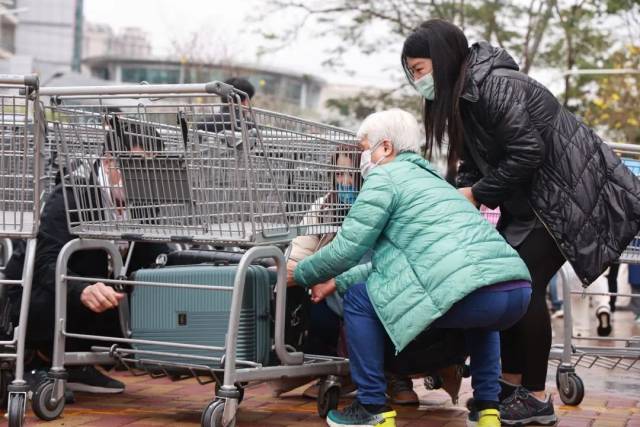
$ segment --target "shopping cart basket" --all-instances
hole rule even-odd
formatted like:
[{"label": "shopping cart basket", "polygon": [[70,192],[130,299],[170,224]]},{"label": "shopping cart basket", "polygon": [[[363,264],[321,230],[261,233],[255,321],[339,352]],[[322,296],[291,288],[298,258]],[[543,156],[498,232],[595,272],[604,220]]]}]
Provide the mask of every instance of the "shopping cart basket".
[{"label": "shopping cart basket", "polygon": [[[348,360],[293,352],[284,343],[286,273],[284,254],[275,244],[287,243],[298,234],[336,230],[346,213],[346,206],[340,202],[333,184],[336,174],[357,172],[355,166],[345,167],[332,160],[342,151],[352,156],[357,151],[355,137],[351,132],[271,112],[255,110],[240,103],[240,93],[224,83],[130,86],[75,88],[41,88],[41,95],[52,96],[52,105],[48,107],[49,130],[56,142],[63,187],[73,195],[73,204],[65,199],[70,232],[80,238],[67,243],[58,257],[56,279],[55,341],[50,380],[37,386],[33,399],[34,412],[42,419],[58,418],[64,407],[65,366],[117,360],[130,367],[155,374],[179,369],[199,378],[206,376],[220,384],[215,398],[203,412],[202,425],[232,425],[242,394],[241,384],[285,377],[326,376],[317,405],[322,416],[337,405],[339,393],[338,377],[348,373]],[[98,279],[117,287],[156,286],[232,293],[225,346],[209,346],[148,340],[142,341],[130,338],[127,304],[120,304],[123,338],[77,334],[65,329],[67,282],[99,280],[69,276],[67,266],[70,256],[79,250],[102,249],[108,253],[116,279]],[[249,248],[239,263],[233,287],[190,284],[172,284],[126,280],[128,266],[113,240],[242,246]],[[274,349],[281,364],[270,366],[236,358],[236,345],[247,270],[255,259],[274,258],[277,268]],[[89,353],[64,353],[66,337],[116,343]],[[323,198],[322,218],[314,228],[299,226],[300,218]],[[207,350],[211,356],[175,354],[161,348]],[[120,205],[95,202],[105,194],[117,194],[125,202]],[[110,168],[118,170],[117,180],[104,179],[103,172]],[[158,351],[135,349],[136,344],[158,347]],[[105,98],[111,101],[109,108],[104,107]],[[114,100],[124,101],[114,107]]]},{"label": "shopping cart basket", "polygon": [[22,286],[19,321],[17,325],[12,325],[3,332],[6,337],[0,344],[0,384],[3,401],[7,400],[8,421],[10,426],[21,426],[24,421],[28,387],[24,379],[24,366],[26,329],[35,257],[36,235],[38,226],[40,203],[41,163],[42,113],[38,99],[38,76],[0,75],[0,236],[3,240],[3,255],[5,263],[11,254],[11,239],[28,239],[23,274],[21,280],[9,280],[0,275],[0,299],[6,308],[9,286]]}]

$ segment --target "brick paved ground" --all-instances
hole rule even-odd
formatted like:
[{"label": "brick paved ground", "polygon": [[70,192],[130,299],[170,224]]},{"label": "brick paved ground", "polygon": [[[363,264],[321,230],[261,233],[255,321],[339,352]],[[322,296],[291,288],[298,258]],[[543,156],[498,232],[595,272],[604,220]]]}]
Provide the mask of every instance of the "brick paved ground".
[{"label": "brick paved ground", "polygon": [[[114,375],[127,384],[127,392],[116,396],[101,396],[77,393],[75,404],[67,405],[61,419],[48,423],[40,422],[29,409],[27,425],[116,427],[121,426],[199,426],[201,412],[213,395],[213,385],[200,386],[193,380],[173,382],[167,379],[152,379],[145,376],[135,377],[128,373],[122,372]],[[555,398],[557,412],[560,418],[559,427],[640,427],[640,374],[637,369],[628,371],[594,368],[578,370],[588,389],[585,399],[579,408],[562,406],[559,398]],[[238,426],[325,426],[325,422],[316,416],[316,403],[301,397],[302,387],[278,399],[271,398],[269,386],[262,384],[248,389],[238,415]],[[451,427],[464,426],[467,413],[463,406],[471,394],[468,380],[464,381],[459,406],[453,406],[445,393],[441,391],[426,391],[417,379],[415,386],[421,397],[421,407],[396,408],[399,413],[397,426],[433,427]],[[631,321],[630,313],[616,313],[615,331],[621,336],[640,335],[638,328]],[[552,379],[556,368],[550,367],[549,390],[555,392]],[[347,398],[341,404],[349,403]]]},{"label": "brick paved ground", "polygon": [[[28,425],[117,427],[122,426],[199,426],[202,409],[213,394],[213,386],[200,386],[193,380],[175,382],[165,379],[151,379],[147,377],[134,377],[126,373],[119,373],[115,375],[128,385],[125,394],[108,397],[77,393],[77,403],[66,406],[63,417],[50,423],[40,422],[29,410]],[[268,386],[261,384],[249,389],[239,411],[238,426],[321,426],[326,425],[316,414],[316,403],[300,396],[301,389],[296,390],[279,399],[272,398]],[[561,427],[640,427],[640,396],[630,397],[620,393],[600,393],[589,393],[579,408],[557,406]],[[453,406],[445,393],[441,391],[426,391],[417,380],[416,387],[421,397],[421,407],[396,407],[399,414],[397,425],[419,427],[461,427],[465,425],[467,411],[461,406]],[[469,383],[465,380],[461,402],[470,397]],[[349,399],[344,399],[342,404],[348,403]]]}]

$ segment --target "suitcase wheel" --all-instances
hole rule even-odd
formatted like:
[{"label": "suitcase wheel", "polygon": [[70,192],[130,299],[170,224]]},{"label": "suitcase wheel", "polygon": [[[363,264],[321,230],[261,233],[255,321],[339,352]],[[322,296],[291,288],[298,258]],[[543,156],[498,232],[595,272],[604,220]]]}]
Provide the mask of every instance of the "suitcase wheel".
[{"label": "suitcase wheel", "polygon": [[328,414],[331,410],[337,409],[340,396],[340,387],[337,385],[326,388],[323,391],[323,387],[321,387],[318,396],[317,401],[317,405],[318,415],[322,418],[326,418]]}]

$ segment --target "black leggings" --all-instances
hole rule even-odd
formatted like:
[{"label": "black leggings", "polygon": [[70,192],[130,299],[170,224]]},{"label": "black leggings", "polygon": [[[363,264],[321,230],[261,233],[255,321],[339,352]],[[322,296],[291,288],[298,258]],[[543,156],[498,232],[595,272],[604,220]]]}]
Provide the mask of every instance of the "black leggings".
[{"label": "black leggings", "polygon": [[530,391],[543,391],[545,387],[549,355],[551,344],[551,326],[550,317],[546,301],[546,291],[548,283],[565,261],[552,238],[544,228],[535,228],[516,249],[528,268],[532,277],[532,292],[530,304],[527,313],[512,327],[501,333],[501,349],[502,369],[505,374],[522,374],[522,385]]}]

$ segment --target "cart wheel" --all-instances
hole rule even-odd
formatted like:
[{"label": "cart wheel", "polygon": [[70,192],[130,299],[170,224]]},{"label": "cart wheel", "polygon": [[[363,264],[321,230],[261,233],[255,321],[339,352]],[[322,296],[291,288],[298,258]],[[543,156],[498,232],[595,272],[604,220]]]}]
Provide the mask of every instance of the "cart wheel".
[{"label": "cart wheel", "polygon": [[17,393],[9,396],[8,413],[8,427],[22,427],[24,423],[25,415],[25,404],[26,394],[22,393]]},{"label": "cart wheel", "polygon": [[[223,412],[224,414],[225,400],[223,399],[217,399],[212,401],[203,412],[201,419],[201,427],[223,427],[222,422]],[[235,415],[233,419],[227,427],[235,427],[236,421]]]},{"label": "cart wheel", "polygon": [[565,405],[574,406],[578,406],[582,401],[584,397],[584,383],[578,375],[574,373],[567,373],[566,386],[565,388],[560,385],[560,379],[558,374],[556,380],[558,386],[558,390],[560,398]]},{"label": "cart wheel", "polygon": [[54,381],[46,381],[39,384],[33,393],[32,402],[32,408],[35,414],[42,420],[49,421],[56,419],[60,416],[64,408],[65,402],[65,398],[64,396],[60,399],[55,407],[50,407],[50,399],[53,393],[54,387]]},{"label": "cart wheel", "polygon": [[[247,383],[236,383],[233,385],[235,385],[240,394],[238,398],[238,405],[243,401],[244,395],[244,387]],[[219,390],[221,386],[217,383],[216,382],[215,389],[215,393],[217,396]]]},{"label": "cart wheel", "polygon": [[331,386],[323,392],[321,391],[318,396],[317,401],[317,405],[318,415],[322,418],[326,418],[328,414],[331,410],[337,409],[340,396],[340,386]]}]

